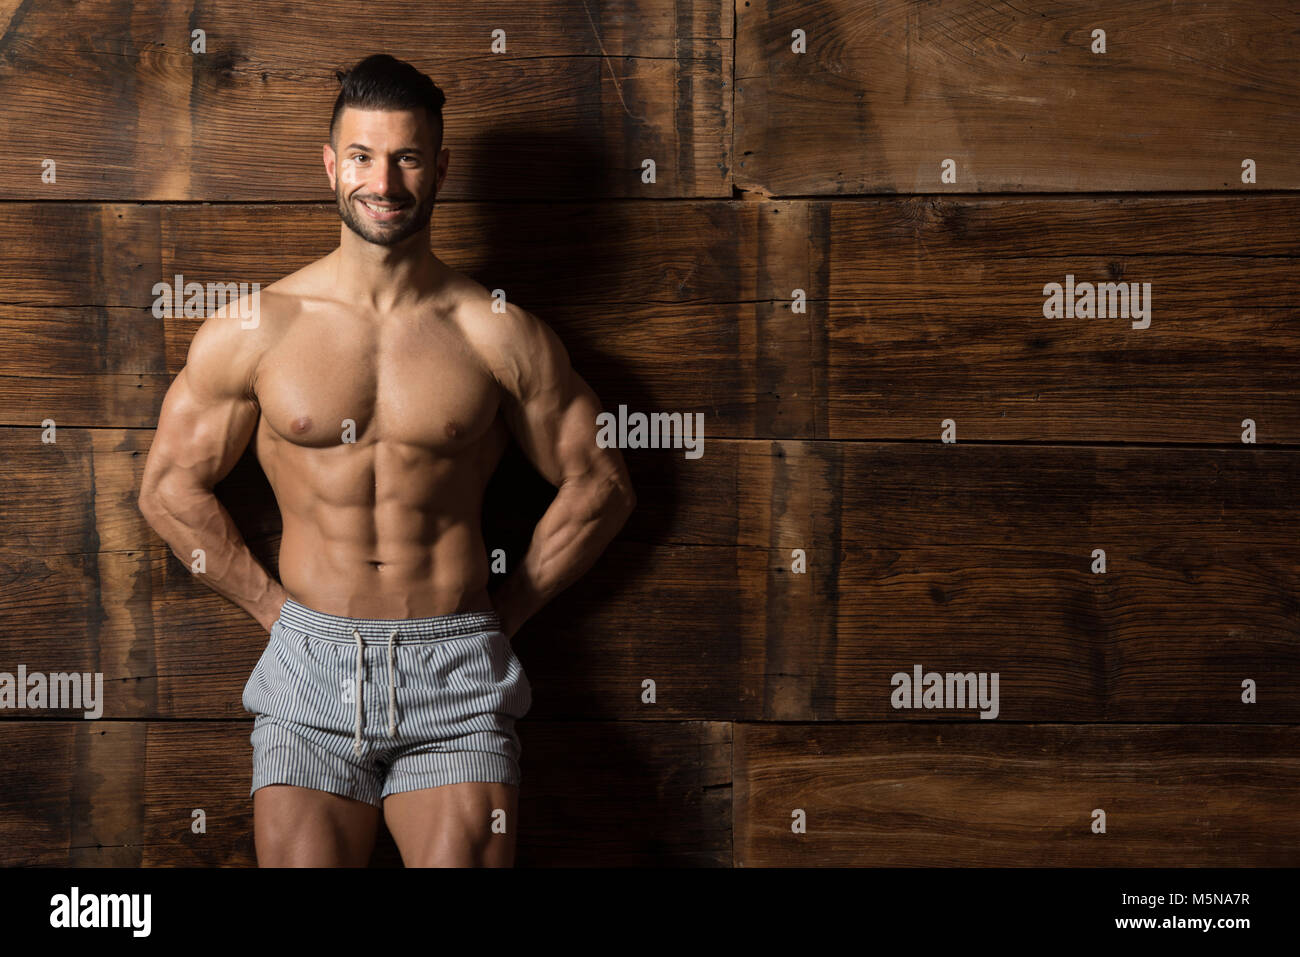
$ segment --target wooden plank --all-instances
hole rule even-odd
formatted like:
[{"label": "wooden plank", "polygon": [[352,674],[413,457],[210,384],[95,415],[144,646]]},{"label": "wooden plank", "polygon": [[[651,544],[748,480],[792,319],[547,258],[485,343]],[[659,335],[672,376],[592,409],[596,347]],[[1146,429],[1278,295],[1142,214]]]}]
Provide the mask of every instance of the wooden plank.
[{"label": "wooden plank", "polygon": [[[0,866],[254,866],[250,720],[209,722],[0,722],[0,745],[10,757],[0,777]],[[725,723],[646,720],[633,722],[549,721],[520,721],[522,786],[518,828],[519,866],[663,866],[728,866],[731,861],[731,727]],[[401,866],[396,848],[383,826],[372,866]],[[129,739],[138,750],[126,753],[118,741]],[[96,822],[113,817],[114,828]]]},{"label": "wooden plank", "polygon": [[144,863],[144,850],[138,837],[145,818],[147,781],[142,771],[149,763],[147,725],[133,722],[83,720],[79,723],[71,722],[74,751],[72,785],[68,803],[71,837],[66,865],[93,867],[141,867]]},{"label": "wooden plank", "polygon": [[[757,204],[741,202],[649,201],[635,204],[455,203],[439,207],[434,214],[435,251],[445,260],[529,307],[584,304],[605,307],[652,303],[731,303],[752,298],[753,271],[739,255],[756,243]],[[257,282],[264,286],[330,252],[338,243],[340,224],[332,204],[135,206],[131,205],[12,203],[0,205],[0,265],[5,269],[5,301],[30,306],[108,306],[150,308],[155,302],[154,284],[182,274],[187,282]],[[84,268],[87,249],[99,257],[94,269]],[[539,252],[539,237],[545,237],[545,253]]]},{"label": "wooden plank", "polygon": [[3,298],[6,305],[84,307],[147,307],[154,302],[153,285],[161,280],[160,219],[162,208],[148,206],[34,202],[0,204],[0,275],[4,275]]},{"label": "wooden plank", "polygon": [[[1300,28],[1300,9],[1292,4],[1243,5],[1217,0],[1183,9],[1158,0],[1107,0],[1087,6],[1050,0],[998,5],[979,0],[921,4],[898,0],[869,4],[835,0],[776,0],[760,4],[736,3],[735,133],[738,187],[778,195],[1032,191],[1300,189],[1300,158],[1291,145],[1300,138],[1300,79],[1293,40]],[[1257,165],[1255,185],[1242,184],[1242,161],[1250,157]],[[941,162],[956,160],[956,183],[941,181]],[[1092,53],[1096,28],[1105,29],[1106,53]],[[806,33],[806,53],[792,52],[794,30]]]},{"label": "wooden plank", "polygon": [[[1300,257],[1300,230],[1295,227],[1298,197],[1203,197],[1190,198],[1038,199],[863,199],[850,202],[804,201],[773,202],[693,201],[637,203],[633,219],[626,204],[449,204],[435,212],[435,250],[451,264],[503,287],[513,300],[564,303],[722,303],[761,298],[788,304],[797,285],[814,301],[851,298],[958,306],[989,302],[990,290],[1041,319],[1044,283],[1063,280],[1067,270],[1088,281],[1151,281],[1157,309],[1167,303],[1290,305],[1295,300],[1292,261]],[[17,203],[0,206],[7,299],[31,305],[152,307],[154,284],[181,271],[187,280],[270,283],[336,248],[340,226],[331,204],[153,206]],[[1272,272],[1267,288],[1255,289],[1231,278],[1240,271]],[[546,237],[547,255],[537,254],[538,233]],[[87,249],[101,257],[85,269]],[[824,284],[810,283],[826,269]]]},{"label": "wooden plank", "polygon": [[[539,694],[533,710],[544,716],[565,715],[578,702],[585,713],[632,718],[642,710],[641,683],[651,678],[660,689],[657,710],[674,717],[788,720],[949,720],[948,712],[891,708],[891,677],[920,663],[926,671],[995,672],[1000,675],[999,717],[1007,720],[1190,721],[1276,722],[1300,718],[1297,586],[1300,554],[1293,548],[1214,545],[1108,549],[1109,575],[1088,572],[1088,555],[1045,548],[996,547],[888,549],[845,548],[837,560],[824,549],[810,549],[808,576],[790,575],[788,550],[729,550],[707,547],[614,545],[592,573],[532,620],[518,638],[519,653]],[[177,583],[156,596],[154,620],[106,628],[98,638],[100,654],[119,661],[104,666],[107,714],[112,717],[243,718],[239,695],[267,639],[252,621],[196,583]],[[64,661],[84,649],[84,638],[54,621],[16,625],[4,645],[7,658],[40,670],[87,670],[91,665]],[[1258,685],[1258,704],[1240,700],[1245,678]],[[158,553],[143,571],[119,561],[126,571],[157,577]],[[38,657],[31,654],[35,634],[50,634]]]},{"label": "wooden plank", "polygon": [[590,866],[595,862],[611,867],[731,866],[731,833],[731,724],[724,722],[686,722],[658,720],[595,722],[586,720],[534,721],[525,718],[518,727],[523,749],[519,858],[520,866]]},{"label": "wooden plank", "polygon": [[961,545],[1067,546],[1082,551],[1098,546],[1203,543],[1229,543],[1287,547],[1295,542],[1295,453],[1290,450],[1031,446],[973,444],[946,446],[935,443],[786,443],[802,446],[816,456],[842,457],[844,473],[837,513],[844,541],[880,548],[914,547],[928,544]]},{"label": "wooden plank", "polygon": [[37,307],[0,305],[0,336],[6,344],[0,351],[0,406],[7,425],[37,425],[49,417],[61,426],[89,427],[106,424],[127,427],[156,424],[162,401],[173,377],[165,368],[164,322],[145,310],[104,307]]},{"label": "wooden plank", "polygon": [[[876,201],[826,203],[828,266],[823,277],[773,258],[760,282],[759,297],[790,298],[790,289],[812,286],[807,322],[814,337],[816,437],[938,439],[944,419],[954,419],[961,440],[1208,442],[1240,445],[1245,418],[1253,420],[1260,445],[1300,442],[1300,391],[1293,371],[1300,357],[1297,293],[1277,278],[1300,253],[1295,198],[1260,199]],[[1150,282],[1150,327],[1135,330],[1132,318],[1044,318],[1045,284],[1066,282],[1067,273],[1082,282]],[[803,211],[803,202],[780,205]]]},{"label": "wooden plank", "polygon": [[6,759],[0,770],[0,867],[47,867],[66,866],[71,854],[73,823],[70,799],[76,774],[75,731],[91,722],[53,721],[2,721],[0,725],[0,737]]},{"label": "wooden plank", "polygon": [[[829,241],[834,252],[829,285],[818,297],[838,299],[856,298],[950,308],[979,306],[984,316],[1006,314],[1044,325],[1045,284],[1066,282],[1067,273],[1091,282],[1151,282],[1153,329],[1177,316],[1172,307],[1293,307],[1296,290],[1287,275],[1291,263],[1300,257],[1300,227],[1293,225],[1300,197],[1283,196],[1274,198],[1211,197],[1192,199],[1005,200],[923,201],[866,200],[830,203]],[[1052,321],[1073,329],[1066,319]],[[1118,324],[1123,320],[1090,320]]]},{"label": "wooden plank", "polygon": [[818,391],[816,434],[835,438],[937,440],[950,419],[960,441],[1209,443],[1241,447],[1247,418],[1252,422],[1255,446],[1295,445],[1300,439],[1300,390],[1294,370],[1300,363],[1300,313],[1293,307],[1175,305],[1147,330],[1132,330],[1126,320],[1047,320],[992,297],[983,315],[975,302],[956,307],[836,299],[819,306],[827,320],[814,331],[825,336],[828,359]]},{"label": "wooden plank", "polygon": [[[736,863],[740,866],[1187,867],[1293,866],[1300,862],[1300,817],[1295,814],[1294,793],[1300,782],[1300,727],[1015,725],[984,723],[923,726],[738,724],[734,730]],[[791,832],[795,808],[806,813],[807,833]],[[1105,811],[1105,833],[1092,833],[1095,809]]]},{"label": "wooden plank", "polygon": [[[819,693],[803,710],[817,717],[843,720],[939,721],[977,717],[976,705],[957,711],[895,708],[891,698],[897,673],[912,675],[917,664],[926,672],[999,674],[996,719],[1116,722],[1275,722],[1300,720],[1300,697],[1291,693],[1300,677],[1300,549],[1293,547],[1151,541],[1107,547],[1107,573],[1092,574],[1090,550],[1002,546],[888,548],[848,547],[841,553],[832,579],[839,602],[825,616],[835,628],[829,646],[792,627],[780,634],[787,662],[816,676]],[[1259,702],[1243,703],[1243,681],[1255,682]]]},{"label": "wooden plank", "polygon": [[[565,207],[552,228],[557,258],[536,256],[519,236],[495,246],[490,237],[506,233],[489,206],[453,206],[440,240],[448,259],[553,323],[607,408],[700,410],[710,437],[937,439],[944,418],[957,422],[959,439],[1240,443],[1244,419],[1253,420],[1259,445],[1300,442],[1300,394],[1292,371],[1300,358],[1297,315],[1300,233],[1295,198],[1156,200],[1005,200],[646,204],[632,225],[611,206]],[[28,302],[0,310],[0,389],[7,382],[12,425],[41,420],[150,428],[168,383],[160,371],[178,372],[200,319],[152,317],[152,284],[179,274],[195,282],[271,282],[331,248],[337,224],[315,207],[96,207],[67,204],[62,222],[32,236],[23,225],[48,207],[0,206],[0,237],[11,237],[12,285]],[[1151,326],[1135,330],[1128,319],[1044,319],[1044,284],[1083,279],[1151,282]],[[71,267],[78,235],[113,246],[100,269],[79,272]],[[552,264],[582,261],[595,233],[618,235],[589,264],[593,283]],[[809,297],[806,315],[790,310],[796,288]],[[1024,243],[1027,235],[1051,236],[1047,246]]]},{"label": "wooden plank", "polygon": [[[452,155],[441,198],[534,198],[649,197],[730,195],[731,7],[722,1],[625,0],[613,7],[571,0],[507,9],[488,2],[458,4],[433,16],[419,0],[392,0],[368,13],[364,30],[339,32],[320,25],[347,22],[355,10],[344,0],[321,0],[307,18],[281,7],[218,0],[197,5],[138,0],[127,18],[109,0],[87,0],[70,17],[59,7],[26,3],[9,23],[0,46],[0,82],[8,92],[0,120],[0,138],[20,145],[20,156],[0,174],[0,198],[190,200],[319,200],[330,197],[320,155],[338,86],[332,72],[381,49],[430,74],[446,94],[444,143]],[[206,31],[206,52],[192,53],[191,30]],[[644,158],[656,162],[656,183],[641,183]],[[56,160],[56,182],[41,182],[45,159]],[[493,30],[505,30],[506,51],[492,53]],[[257,176],[249,176],[248,156],[257,155]]]},{"label": "wooden plank", "polygon": [[[765,545],[765,589],[745,602],[765,614],[746,643],[744,714],[769,720],[850,719],[935,720],[945,712],[893,710],[890,677],[921,663],[927,670],[1000,672],[1004,683],[1003,716],[1019,720],[1286,721],[1300,716],[1300,698],[1290,692],[1300,678],[1300,561],[1289,505],[1295,470],[1291,452],[1173,450],[1071,449],[1069,466],[1058,468],[1061,449],[1005,446],[869,445],[788,442],[744,483],[769,502],[769,539],[743,523],[736,540]],[[779,474],[800,476],[811,504],[793,505],[771,487]],[[1242,682],[1269,688],[1268,702],[1242,703]],[[645,534],[636,514],[623,533],[630,540]],[[798,548],[806,554],[806,574],[792,574]],[[1106,554],[1105,574],[1094,574],[1095,548]]]},{"label": "wooden plank", "polygon": [[129,722],[45,719],[39,720],[12,719],[0,722],[0,739],[6,758],[0,781],[0,866],[64,867],[69,866],[134,867],[142,865],[141,836],[145,807],[144,777],[146,725]]},{"label": "wooden plank", "polygon": [[[719,441],[699,460],[628,451],[641,506],[591,572],[526,625],[520,654],[536,683],[553,691],[534,706],[547,716],[581,700],[587,713],[631,717],[640,713],[639,688],[646,677],[666,686],[658,707],[675,718],[859,719],[930,720],[934,712],[897,712],[888,705],[889,676],[913,666],[1000,672],[1005,690],[1004,716],[1019,720],[1199,720],[1265,722],[1300,718],[1300,585],[1294,451]],[[148,433],[64,430],[57,448],[29,444],[31,430],[12,430],[0,474],[7,488],[0,515],[13,543],[0,557],[3,578],[19,583],[0,598],[0,657],[40,670],[103,671],[111,717],[242,718],[239,693],[266,640],[256,622],[197,580],[148,528],[133,506]],[[483,531],[488,548],[503,548],[512,569],[554,492],[515,452],[489,486]],[[278,522],[272,493],[248,455],[219,490],[258,559],[277,575]],[[1259,703],[1242,705],[1239,688],[1246,677],[1258,682]],[[1106,552],[1106,574],[1091,572],[1098,547]],[[794,572],[797,548],[806,554],[806,573]]]}]

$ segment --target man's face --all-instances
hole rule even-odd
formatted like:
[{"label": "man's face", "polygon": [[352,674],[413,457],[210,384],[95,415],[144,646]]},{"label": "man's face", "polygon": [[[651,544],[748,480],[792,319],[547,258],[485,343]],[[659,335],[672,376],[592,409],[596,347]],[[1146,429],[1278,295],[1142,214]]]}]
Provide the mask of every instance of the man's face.
[{"label": "man's face", "polygon": [[324,152],[325,167],[336,194],[337,208],[344,223],[363,240],[382,246],[393,246],[424,229],[430,221],[438,188],[446,171],[447,150],[437,151],[427,114],[423,111],[370,111],[347,107],[341,112],[335,130],[336,153],[328,144]]}]

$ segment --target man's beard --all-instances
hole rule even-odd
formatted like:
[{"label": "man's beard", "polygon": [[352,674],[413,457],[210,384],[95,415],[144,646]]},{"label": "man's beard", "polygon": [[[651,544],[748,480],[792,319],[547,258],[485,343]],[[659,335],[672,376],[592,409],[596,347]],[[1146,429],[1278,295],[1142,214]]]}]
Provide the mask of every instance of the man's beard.
[{"label": "man's beard", "polygon": [[368,242],[383,246],[393,246],[424,229],[430,223],[437,192],[432,189],[424,201],[406,210],[409,214],[406,219],[395,224],[385,224],[369,220],[355,210],[351,201],[342,194],[341,187],[336,189],[336,201],[339,214],[343,222],[357,235]]}]

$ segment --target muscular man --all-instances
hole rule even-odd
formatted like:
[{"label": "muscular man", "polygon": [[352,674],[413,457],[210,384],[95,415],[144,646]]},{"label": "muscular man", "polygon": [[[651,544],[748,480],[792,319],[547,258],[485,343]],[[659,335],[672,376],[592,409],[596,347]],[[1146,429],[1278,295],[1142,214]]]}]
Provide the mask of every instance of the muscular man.
[{"label": "muscular man", "polygon": [[[487,289],[440,261],[430,250],[430,218],[450,157],[442,142],[442,91],[412,65],[373,55],[343,74],[323,160],[342,220],[339,247],[230,310],[207,316],[164,400],[138,503],[151,525],[186,564],[203,548],[206,584],[242,607],[270,632],[270,640],[244,691],[243,707],[257,715],[252,735],[255,841],[259,865],[360,866],[369,862],[381,810],[407,866],[513,865],[520,750],[513,723],[531,706],[531,689],[510,641],[523,622],[591,567],[628,517],[636,501],[620,452],[596,446],[599,399],[571,367],[561,341],[541,320],[512,303],[495,312]],[[510,434],[558,493],[538,524],[527,552],[490,597],[487,549],[479,528],[483,492]],[[258,564],[212,489],[233,467],[251,438],[283,515],[279,583]]]}]

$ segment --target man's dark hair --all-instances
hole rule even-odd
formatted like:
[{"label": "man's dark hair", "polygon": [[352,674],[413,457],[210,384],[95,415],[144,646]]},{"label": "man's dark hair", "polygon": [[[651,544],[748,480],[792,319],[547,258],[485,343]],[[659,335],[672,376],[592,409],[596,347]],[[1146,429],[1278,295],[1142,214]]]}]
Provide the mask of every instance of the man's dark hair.
[{"label": "man's dark hair", "polygon": [[335,76],[342,86],[335,102],[330,124],[330,143],[335,146],[335,131],[339,116],[345,107],[369,110],[410,110],[425,109],[432,127],[435,149],[441,148],[443,132],[442,108],[445,102],[445,94],[431,78],[408,63],[386,54],[376,54],[365,58],[348,70],[336,71]]}]

